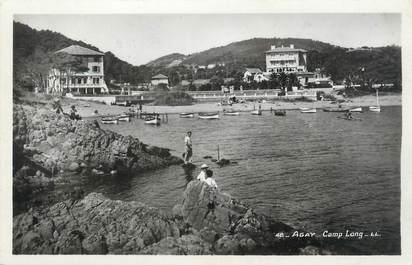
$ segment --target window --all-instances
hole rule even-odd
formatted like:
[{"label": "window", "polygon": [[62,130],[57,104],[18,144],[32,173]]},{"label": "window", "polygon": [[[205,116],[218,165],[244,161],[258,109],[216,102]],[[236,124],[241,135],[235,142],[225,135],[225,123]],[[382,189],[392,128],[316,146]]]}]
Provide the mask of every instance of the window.
[{"label": "window", "polygon": [[81,80],[83,80],[81,78],[77,78],[77,84],[81,84]]},{"label": "window", "polygon": [[99,84],[99,80],[100,82],[99,78],[93,78],[93,84]]},{"label": "window", "polygon": [[66,84],[66,78],[61,78],[61,82],[62,84]]},{"label": "window", "polygon": [[98,66],[93,66],[92,69],[93,72],[100,72],[100,67]]},{"label": "window", "polygon": [[100,57],[94,57],[94,62],[100,62],[100,60],[101,62]]}]

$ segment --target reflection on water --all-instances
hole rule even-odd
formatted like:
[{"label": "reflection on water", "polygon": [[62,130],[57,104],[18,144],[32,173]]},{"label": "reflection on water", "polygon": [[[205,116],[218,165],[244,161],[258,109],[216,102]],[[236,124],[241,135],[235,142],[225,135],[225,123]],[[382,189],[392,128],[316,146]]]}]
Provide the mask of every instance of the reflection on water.
[{"label": "reflection on water", "polygon": [[[174,155],[181,156],[184,149],[183,140],[185,132],[189,130],[193,131],[194,163],[198,166],[194,170],[184,169],[180,166],[174,166],[153,172],[139,173],[132,177],[82,178],[81,185],[87,192],[94,191],[101,192],[113,199],[137,200],[168,211],[179,201],[187,182],[198,174],[200,163],[208,163],[214,172],[216,181],[222,190],[247,202],[259,211],[297,227],[320,234],[325,230],[343,232],[347,229],[358,231],[379,231],[382,235],[380,239],[345,240],[345,243],[356,248],[364,253],[383,254],[395,254],[400,252],[400,157],[401,135],[401,107],[385,107],[381,113],[370,113],[354,114],[362,120],[350,121],[335,118],[341,114],[321,112],[314,114],[302,114],[297,111],[288,111],[286,117],[278,117],[265,113],[261,116],[251,116],[248,112],[238,116],[224,116],[219,120],[182,119],[175,115],[169,115],[169,122],[158,127],[145,126],[142,121],[138,120],[118,125],[105,125],[101,127],[127,135],[131,135],[149,144],[170,148]],[[216,158],[219,144],[220,156],[238,163],[220,168],[210,160],[202,157],[209,156]]]}]

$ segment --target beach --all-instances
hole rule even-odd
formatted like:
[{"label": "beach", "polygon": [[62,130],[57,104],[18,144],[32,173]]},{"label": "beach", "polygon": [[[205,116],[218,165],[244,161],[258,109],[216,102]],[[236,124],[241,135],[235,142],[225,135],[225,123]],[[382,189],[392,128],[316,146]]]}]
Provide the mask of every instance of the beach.
[{"label": "beach", "polygon": [[[192,112],[196,113],[201,112],[212,112],[223,111],[223,109],[231,109],[239,111],[250,111],[261,106],[262,111],[267,111],[279,109],[285,109],[287,110],[298,109],[302,107],[313,108],[321,108],[336,107],[339,105],[330,101],[317,101],[313,102],[293,101],[286,101],[276,100],[278,101],[260,103],[256,102],[248,102],[240,104],[234,104],[231,106],[220,106],[217,102],[197,103],[185,106],[164,106],[142,105],[143,112],[153,112],[165,114],[176,114],[184,112]],[[71,105],[75,105],[79,115],[82,117],[96,117],[106,115],[114,115],[123,113],[128,111],[132,107],[128,107],[113,105],[107,105],[100,103],[90,101],[69,99],[65,98],[62,101],[62,106],[65,112],[69,112]],[[366,107],[376,105],[376,97],[373,95],[368,95],[354,98],[348,98],[347,102],[341,103],[342,107]],[[400,106],[402,103],[402,94],[398,93],[393,93],[379,96],[379,104],[382,106]],[[97,109],[98,115],[94,115]]]}]

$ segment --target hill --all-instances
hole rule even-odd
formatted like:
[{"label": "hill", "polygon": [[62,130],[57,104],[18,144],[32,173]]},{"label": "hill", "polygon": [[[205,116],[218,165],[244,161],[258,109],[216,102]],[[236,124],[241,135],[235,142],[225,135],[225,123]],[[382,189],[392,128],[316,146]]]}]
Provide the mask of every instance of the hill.
[{"label": "hill", "polygon": [[187,57],[183,54],[177,53],[171,53],[173,54],[166,55],[152,61],[151,61],[145,65],[149,67],[167,67],[171,65],[174,61],[182,61]]},{"label": "hill", "polygon": [[[27,74],[27,65],[32,64],[36,67],[41,67],[41,65],[37,59],[37,57],[44,57],[58,50],[71,45],[79,45],[93,50],[100,51],[97,47],[86,43],[82,41],[73,40],[59,33],[48,30],[43,30],[39,31],[19,22],[13,22],[13,59],[14,81],[16,85],[26,85],[25,77]],[[120,59],[110,52],[105,52],[104,59],[105,65],[104,70],[106,83],[109,84],[110,79],[122,80],[124,82],[136,83],[142,81],[146,76],[140,75],[139,67],[134,66]]]},{"label": "hill", "polygon": [[200,52],[192,54],[182,61],[182,64],[187,64],[206,65],[216,63],[225,63],[224,73],[230,73],[224,77],[235,77],[234,74],[243,71],[245,67],[258,67],[265,70],[265,51],[269,50],[271,45],[282,46],[280,45],[288,46],[293,43],[296,48],[300,48],[308,51],[308,71],[313,71],[318,67],[325,73],[331,76],[334,81],[340,81],[349,76],[355,77],[360,75],[360,69],[365,67],[365,78],[375,80],[375,82],[391,82],[400,83],[401,77],[401,48],[397,46],[376,47],[374,48],[364,47],[361,49],[352,49],[341,47],[323,42],[309,39],[291,38],[255,38],[231,43],[225,46],[213,48]]}]

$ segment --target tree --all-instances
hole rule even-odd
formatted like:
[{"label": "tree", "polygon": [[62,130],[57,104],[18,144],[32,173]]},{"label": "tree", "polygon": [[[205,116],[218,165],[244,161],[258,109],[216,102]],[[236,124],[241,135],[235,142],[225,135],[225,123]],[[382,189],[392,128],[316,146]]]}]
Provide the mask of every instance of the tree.
[{"label": "tree", "polygon": [[291,91],[292,90],[292,86],[295,86],[300,87],[300,83],[296,75],[297,74],[291,73],[289,74],[288,75],[288,91]]},{"label": "tree", "polygon": [[49,58],[49,55],[39,48],[36,48],[33,54],[27,58],[22,63],[15,65],[15,78],[21,81],[28,80],[33,86],[37,88],[41,91],[43,91],[47,85],[47,75],[51,65]]},{"label": "tree", "polygon": [[287,85],[288,79],[287,75],[283,72],[281,72],[278,76],[278,80],[280,85],[284,92],[286,92]]}]

